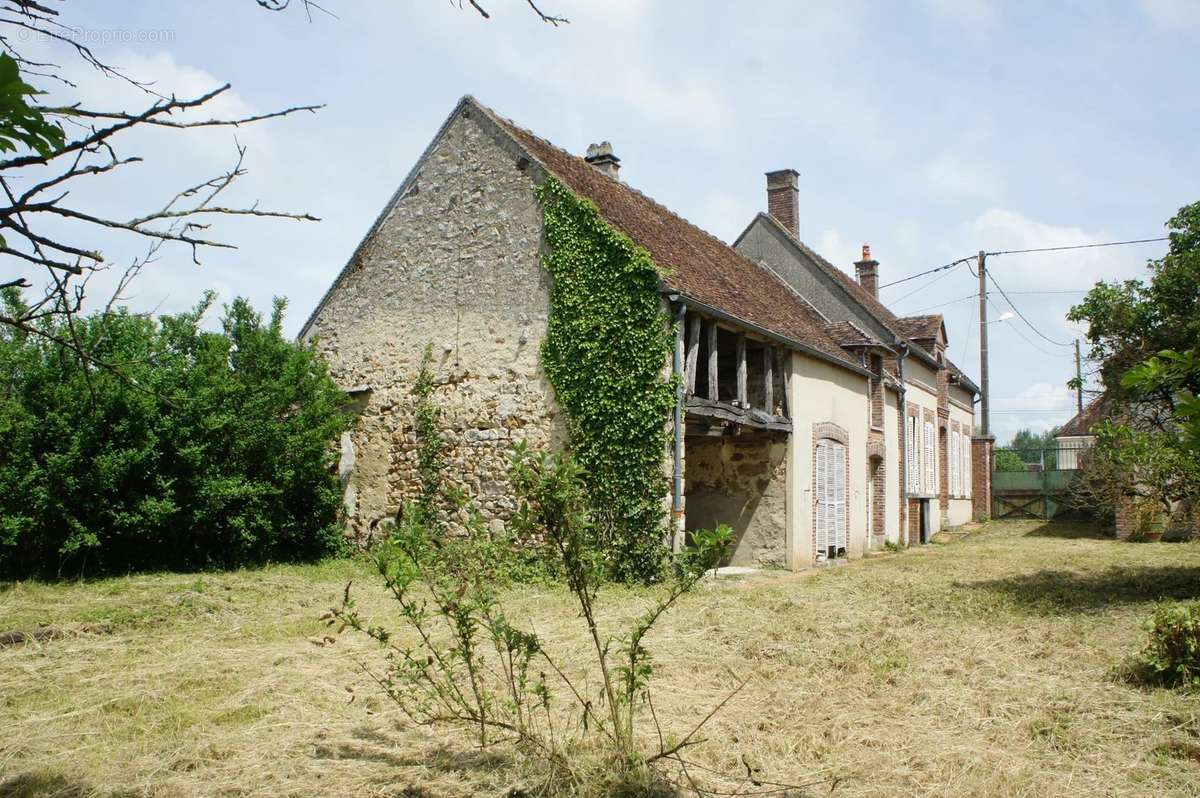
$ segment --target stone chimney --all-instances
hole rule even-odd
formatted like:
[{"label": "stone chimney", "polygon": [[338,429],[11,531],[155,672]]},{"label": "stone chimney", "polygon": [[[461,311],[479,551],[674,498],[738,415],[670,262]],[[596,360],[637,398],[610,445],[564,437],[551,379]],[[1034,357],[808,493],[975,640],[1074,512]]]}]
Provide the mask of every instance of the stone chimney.
[{"label": "stone chimney", "polygon": [[872,259],[869,245],[864,244],[862,248],[862,260],[854,263],[857,279],[861,286],[867,290],[872,296],[878,299],[878,261]]},{"label": "stone chimney", "polygon": [[620,159],[614,155],[611,144],[607,141],[603,141],[598,144],[589,144],[585,161],[613,179],[619,179]]},{"label": "stone chimney", "polygon": [[799,173],[790,168],[766,173],[767,183],[767,201],[768,213],[783,225],[794,237],[799,238],[798,195],[798,181]]}]

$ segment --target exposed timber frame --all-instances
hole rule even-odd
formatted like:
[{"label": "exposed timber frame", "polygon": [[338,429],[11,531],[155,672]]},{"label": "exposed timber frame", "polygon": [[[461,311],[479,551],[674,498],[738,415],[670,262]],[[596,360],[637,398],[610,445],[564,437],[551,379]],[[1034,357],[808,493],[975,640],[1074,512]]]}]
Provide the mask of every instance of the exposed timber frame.
[{"label": "exposed timber frame", "polygon": [[[740,327],[690,309],[679,318],[678,339],[683,349],[681,360],[681,387],[686,397],[687,423],[683,424],[689,435],[720,435],[749,432],[788,433],[792,428],[787,415],[786,390],[778,391],[775,385],[776,375],[784,373],[777,367],[784,351],[770,339],[748,333]],[[780,416],[775,413],[775,396],[782,397],[783,412]],[[750,353],[752,347],[761,349],[755,352],[752,367]],[[725,399],[721,398],[721,385],[725,385]]]}]

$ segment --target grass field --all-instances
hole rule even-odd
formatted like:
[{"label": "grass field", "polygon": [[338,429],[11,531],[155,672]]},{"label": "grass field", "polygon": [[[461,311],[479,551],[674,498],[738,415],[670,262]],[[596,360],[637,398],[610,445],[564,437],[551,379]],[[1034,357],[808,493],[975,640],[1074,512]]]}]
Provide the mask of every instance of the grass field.
[{"label": "grass field", "polygon": [[[962,539],[795,576],[779,574],[707,583],[665,619],[650,642],[657,664],[655,706],[665,727],[685,732],[745,676],[750,682],[706,728],[707,740],[689,755],[703,766],[736,773],[743,755],[776,781],[836,780],[835,795],[1200,796],[1200,695],[1126,685],[1111,674],[1146,638],[1141,626],[1158,597],[1200,598],[1200,544],[1130,544],[1092,538],[1085,527],[993,523]],[[385,618],[389,605],[362,563],[348,561],[201,575],[146,575],[84,583],[0,585],[0,632],[53,625],[61,636],[0,647],[0,798],[31,795],[404,796],[503,795],[525,777],[499,750],[479,751],[453,733],[408,728],[358,667],[379,660],[375,647],[347,636],[328,648],[309,642],[326,631],[316,620],[353,578],[365,613]],[[507,602],[569,660],[583,639],[566,594],[545,587],[513,589]],[[645,605],[646,594],[614,588],[601,597],[613,625]]]}]

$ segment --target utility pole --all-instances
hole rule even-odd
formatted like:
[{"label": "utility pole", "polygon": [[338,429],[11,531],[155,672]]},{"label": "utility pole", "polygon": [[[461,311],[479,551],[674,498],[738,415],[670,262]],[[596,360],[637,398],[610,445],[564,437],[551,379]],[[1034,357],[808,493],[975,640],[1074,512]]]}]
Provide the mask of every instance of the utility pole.
[{"label": "utility pole", "polygon": [[1076,338],[1074,342],[1075,358],[1076,384],[1077,404],[1077,412],[1082,412],[1083,408],[1083,399],[1082,376],[1081,366],[1080,343]]},{"label": "utility pole", "polygon": [[986,436],[990,434],[989,413],[988,337],[987,321],[986,258],[986,253],[982,249],[978,253],[979,305],[980,365],[981,387],[981,435]]}]

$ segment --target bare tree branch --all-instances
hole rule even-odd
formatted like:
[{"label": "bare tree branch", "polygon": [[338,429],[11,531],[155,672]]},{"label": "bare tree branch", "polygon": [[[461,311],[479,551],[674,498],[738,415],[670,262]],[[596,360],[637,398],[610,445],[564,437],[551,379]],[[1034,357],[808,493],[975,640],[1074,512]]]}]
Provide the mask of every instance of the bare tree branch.
[{"label": "bare tree branch", "polygon": [[[543,22],[548,23],[556,27],[560,24],[569,24],[569,20],[563,17],[545,14],[535,3],[534,0],[526,0],[529,7],[539,18]],[[491,19],[490,13],[484,8],[480,4],[479,0],[467,0],[470,6],[478,12],[483,19]],[[459,9],[463,8],[462,0],[458,0]],[[258,0],[261,4],[265,0]],[[285,5],[287,0],[283,0]],[[266,0],[268,3],[272,0]]]},{"label": "bare tree branch", "polygon": [[[42,136],[51,145],[36,152],[24,147],[0,162],[0,186],[7,201],[0,200],[0,261],[46,269],[46,289],[39,299],[1,317],[1,324],[47,339],[90,368],[115,369],[120,365],[105,362],[95,354],[104,331],[84,342],[76,332],[75,317],[82,309],[90,278],[108,267],[94,236],[116,232],[149,239],[148,249],[124,269],[104,307],[105,316],[124,298],[130,285],[146,264],[156,261],[166,243],[188,246],[193,262],[200,263],[200,249],[236,247],[207,233],[210,218],[236,216],[319,221],[309,213],[260,208],[257,202],[244,206],[215,200],[246,172],[243,165],[246,149],[235,141],[236,159],[231,169],[176,192],[158,208],[121,219],[90,207],[72,194],[76,179],[102,179],[144,159],[140,155],[118,154],[130,130],[238,127],[319,109],[321,105],[299,105],[264,113],[234,117],[209,116],[193,120],[187,117],[230,90],[228,83],[194,97],[165,96],[101,60],[89,47],[75,40],[75,31],[59,19],[59,9],[47,0],[0,0],[0,46],[17,64],[23,78],[36,74],[73,88],[59,64],[26,58],[12,47],[14,38],[27,39],[31,33],[68,51],[108,77],[139,87],[153,98],[142,111],[93,109],[77,104],[58,106],[29,106],[23,112],[61,129],[68,124],[79,130],[73,138]],[[4,274],[0,287],[27,289],[34,287],[25,274]],[[264,9],[283,10],[290,0],[256,0]],[[302,0],[307,12],[326,10],[310,0]]]}]

